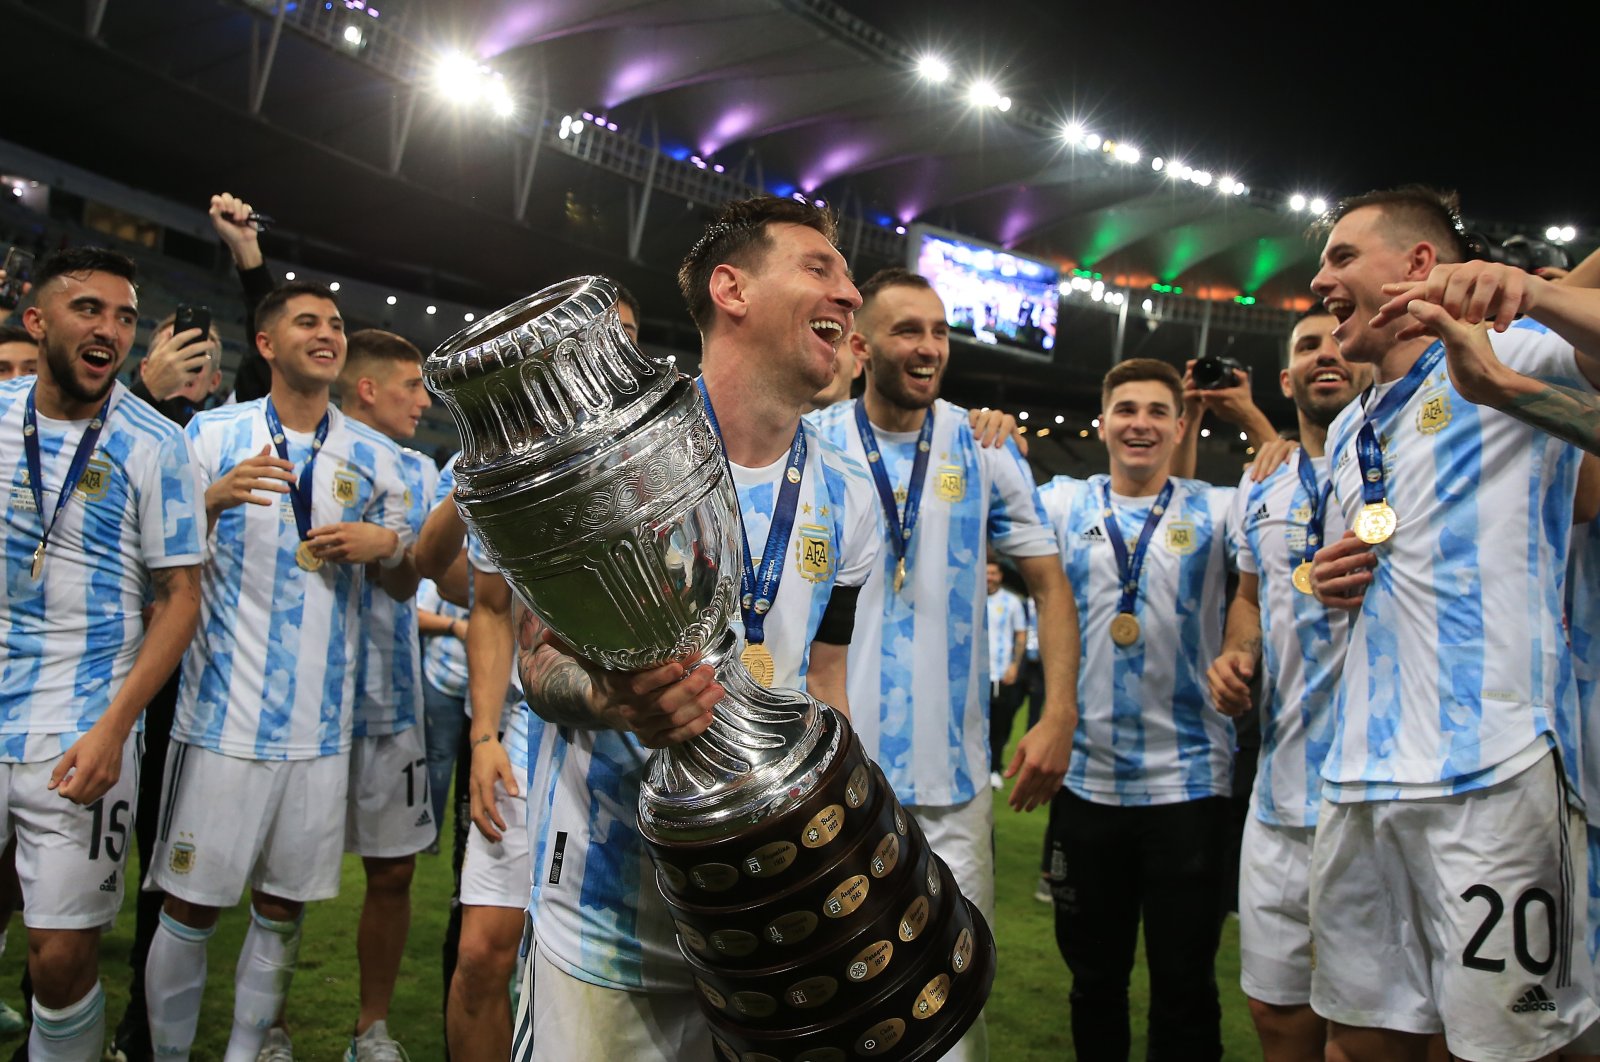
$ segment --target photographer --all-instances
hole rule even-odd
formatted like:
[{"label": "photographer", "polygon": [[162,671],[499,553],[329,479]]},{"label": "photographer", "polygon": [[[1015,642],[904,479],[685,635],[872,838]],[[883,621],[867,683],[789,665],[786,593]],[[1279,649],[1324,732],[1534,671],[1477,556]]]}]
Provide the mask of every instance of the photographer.
[{"label": "photographer", "polygon": [[188,328],[175,333],[176,315],[168,315],[157,326],[151,338],[148,351],[139,366],[138,378],[130,386],[131,393],[154,406],[166,419],[185,426],[196,412],[208,406],[210,397],[221,381],[220,361],[221,343],[215,324],[208,324],[203,337],[201,328]]},{"label": "photographer", "polygon": [[1237,362],[1228,357],[1208,356],[1186,362],[1182,383],[1184,408],[1197,411],[1186,419],[1185,427],[1172,458],[1171,474],[1181,477],[1196,476],[1199,433],[1207,411],[1244,432],[1250,448],[1259,449],[1265,440],[1276,438],[1277,431],[1252,399],[1249,373]]}]

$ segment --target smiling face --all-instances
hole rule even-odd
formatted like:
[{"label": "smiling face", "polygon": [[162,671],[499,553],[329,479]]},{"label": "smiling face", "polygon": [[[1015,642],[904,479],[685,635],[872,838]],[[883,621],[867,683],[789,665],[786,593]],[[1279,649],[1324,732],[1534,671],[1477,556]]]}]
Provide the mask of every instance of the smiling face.
[{"label": "smiling face", "polygon": [[0,342],[0,381],[8,380],[20,376],[30,376],[35,374],[38,360],[38,343],[31,341]]},{"label": "smiling face", "polygon": [[988,595],[993,595],[1001,588],[1003,578],[1002,570],[999,564],[994,562],[988,562],[986,569],[986,582]]},{"label": "smiling face", "polygon": [[832,380],[838,349],[853,327],[853,315],[862,300],[849,275],[844,258],[822,233],[803,224],[775,223],[766,227],[769,245],[752,267],[719,266],[735,283],[741,330],[750,349],[760,351],[775,378],[791,381],[807,398]]},{"label": "smiling face", "polygon": [[288,299],[279,315],[258,334],[258,346],[263,356],[290,386],[298,390],[313,390],[330,386],[338,377],[346,356],[346,339],[343,320],[334,302],[313,294],[297,294]]},{"label": "smiling face", "polygon": [[1372,205],[1353,210],[1338,221],[1329,234],[1311,287],[1338,322],[1332,333],[1346,361],[1375,364],[1397,345],[1396,335],[1406,322],[1404,316],[1376,330],[1369,323],[1388,298],[1381,292],[1384,284],[1425,279],[1439,259],[1436,248],[1430,242],[1406,239],[1405,227],[1387,220],[1382,206]]},{"label": "smiling face", "polygon": [[1100,416],[1099,436],[1106,445],[1113,474],[1142,482],[1166,473],[1183,426],[1177,398],[1167,384],[1154,380],[1134,380],[1117,385],[1105,399],[1106,410]]},{"label": "smiling face", "polygon": [[1332,334],[1338,319],[1330,314],[1319,313],[1305,318],[1297,323],[1291,335],[1288,366],[1280,372],[1280,386],[1285,397],[1292,398],[1301,414],[1311,423],[1326,429],[1338,413],[1371,383],[1372,373],[1371,365],[1352,365],[1344,357]]},{"label": "smiling face", "polygon": [[856,352],[865,364],[871,387],[891,405],[905,411],[930,408],[938,397],[949,356],[949,330],[942,301],[933,289],[897,283],[879,290],[862,316],[857,334],[851,338]]},{"label": "smiling face", "polygon": [[105,397],[131,347],[137,323],[137,299],[130,281],[110,273],[95,271],[77,274],[63,274],[49,281],[39,293],[36,304],[24,313],[23,324],[40,343],[39,376],[61,392],[63,403],[72,410],[72,416],[89,415]]}]

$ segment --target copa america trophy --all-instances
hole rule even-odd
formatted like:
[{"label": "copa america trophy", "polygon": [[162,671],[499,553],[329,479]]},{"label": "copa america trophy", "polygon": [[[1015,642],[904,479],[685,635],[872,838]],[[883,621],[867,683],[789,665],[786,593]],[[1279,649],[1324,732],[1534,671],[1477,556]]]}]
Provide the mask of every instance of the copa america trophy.
[{"label": "copa america trophy", "polygon": [[995,974],[993,936],[840,715],[803,692],[759,686],[741,662],[737,614],[742,547],[738,503],[721,449],[693,383],[637,348],[620,326],[614,286],[602,277],[583,277],[553,286],[500,310],[450,338],[426,361],[427,385],[451,410],[463,443],[455,468],[457,504],[521,600],[578,653],[606,669],[641,670],[700,654],[727,692],[705,734],[651,756],[639,800],[639,821],[720,1054],[727,1062],[841,1062],[862,1057],[894,1062],[939,1058],[980,1013]]}]

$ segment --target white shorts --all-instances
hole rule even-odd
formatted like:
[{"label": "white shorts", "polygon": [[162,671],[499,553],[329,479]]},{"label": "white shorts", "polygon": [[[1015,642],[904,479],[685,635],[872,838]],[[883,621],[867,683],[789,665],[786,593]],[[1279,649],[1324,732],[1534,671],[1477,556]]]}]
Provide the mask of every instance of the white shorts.
[{"label": "white shorts", "polygon": [[463,905],[525,909],[529,905],[531,889],[531,872],[528,831],[526,827],[528,783],[526,757],[518,757],[511,765],[520,796],[509,796],[498,782],[495,787],[496,807],[505,825],[500,843],[490,842],[475,825],[470,829],[461,875],[459,898]]},{"label": "white shorts", "polygon": [[1600,1016],[1592,999],[1592,972],[1584,939],[1583,899],[1587,857],[1580,816],[1568,805],[1566,788],[1552,754],[1498,785],[1454,797],[1338,804],[1323,801],[1313,850],[1311,909],[1316,951],[1311,1000],[1316,1013],[1341,1024],[1422,1033],[1444,1032],[1451,1053],[1480,1062],[1525,1062],[1562,1048]]},{"label": "white shorts", "polygon": [[[963,895],[979,908],[992,931],[995,924],[995,893],[993,807],[993,789],[980,783],[976,797],[966,803],[948,806],[906,806],[920,825],[930,847],[949,867]],[[989,1056],[985,1017],[981,1011],[968,1030],[942,1057],[941,1062],[986,1062]]]},{"label": "white shorts", "polygon": [[85,930],[112,926],[122,903],[124,868],[132,837],[143,735],[138,733],[124,743],[119,781],[92,805],[82,806],[46,788],[60,757],[28,763],[0,763],[0,852],[14,835],[17,842],[15,865],[22,893],[24,924],[31,929]]},{"label": "white shorts", "polygon": [[1286,827],[1267,824],[1252,813],[1247,818],[1242,840],[1239,879],[1239,929],[1242,990],[1251,999],[1279,1006],[1305,1005],[1310,1002],[1312,978],[1312,942],[1309,905],[1309,875],[1314,829],[1309,827]]},{"label": "white shorts", "polygon": [[349,783],[344,842],[344,850],[364,857],[391,858],[413,855],[430,845],[438,834],[431,808],[423,725],[415,725],[397,733],[353,738],[349,761]]},{"label": "white shorts", "polygon": [[700,1008],[697,993],[676,991],[634,992],[601,987],[576,978],[546,960],[535,942],[530,946],[523,977],[524,993],[532,986],[531,1023],[523,1015],[514,1034],[513,1059],[517,1062],[673,1062],[714,1059],[710,1028]]},{"label": "white shorts", "polygon": [[174,740],[169,751],[162,794],[160,826],[145,884],[191,903],[220,908],[236,905],[246,887],[282,899],[306,903],[338,895],[345,824],[336,811],[346,803],[349,756],[343,753],[306,760],[262,761],[237,758]]}]

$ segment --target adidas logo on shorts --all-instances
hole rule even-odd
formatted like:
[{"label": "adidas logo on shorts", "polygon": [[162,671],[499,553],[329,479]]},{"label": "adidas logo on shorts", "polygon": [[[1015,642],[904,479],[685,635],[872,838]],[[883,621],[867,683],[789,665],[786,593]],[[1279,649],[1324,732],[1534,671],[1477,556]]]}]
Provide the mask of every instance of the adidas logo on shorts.
[{"label": "adidas logo on shorts", "polygon": [[1524,1013],[1538,1011],[1544,1011],[1553,1012],[1557,1010],[1557,1006],[1540,985],[1533,985],[1521,998],[1511,1005],[1510,1010],[1514,1013]]},{"label": "adidas logo on shorts", "polygon": [[103,892],[114,893],[117,889],[117,874],[114,870],[103,883],[99,887],[99,891]]},{"label": "adidas logo on shorts", "polygon": [[430,812],[424,809],[414,824],[415,828],[430,825],[432,821]]}]

